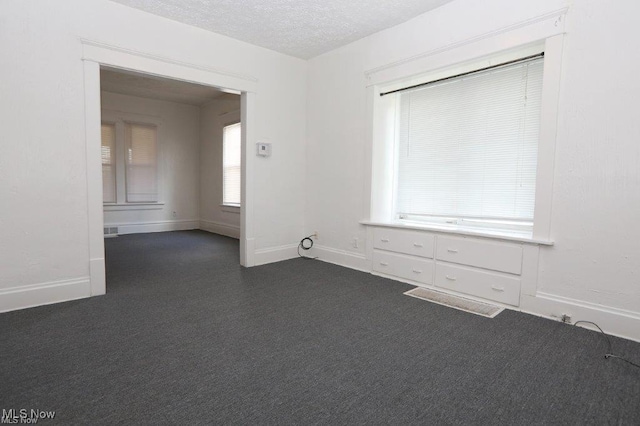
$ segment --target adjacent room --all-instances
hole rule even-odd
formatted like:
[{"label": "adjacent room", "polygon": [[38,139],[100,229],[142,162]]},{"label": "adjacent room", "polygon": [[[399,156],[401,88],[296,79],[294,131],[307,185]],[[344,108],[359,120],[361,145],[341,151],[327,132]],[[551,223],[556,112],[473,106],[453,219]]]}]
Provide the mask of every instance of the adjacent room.
[{"label": "adjacent room", "polygon": [[640,424],[640,225],[640,127],[636,118],[639,4],[633,1],[569,0],[460,0],[251,2],[147,0],[7,0],[0,8],[0,102],[3,120],[0,162],[0,335],[0,423],[77,424]]},{"label": "adjacent room", "polygon": [[197,229],[201,228],[238,239],[240,235],[241,177],[241,141],[240,96],[210,87],[134,73],[107,69],[100,71],[101,104],[102,185],[105,237],[134,233]]}]

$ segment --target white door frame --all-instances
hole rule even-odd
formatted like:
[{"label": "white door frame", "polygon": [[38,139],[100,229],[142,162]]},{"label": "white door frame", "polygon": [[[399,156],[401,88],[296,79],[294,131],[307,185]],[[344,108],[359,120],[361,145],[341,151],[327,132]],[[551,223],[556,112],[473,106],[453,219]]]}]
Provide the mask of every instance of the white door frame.
[{"label": "white door frame", "polygon": [[240,264],[246,267],[254,266],[253,184],[254,156],[250,155],[256,133],[255,106],[256,93],[258,84],[256,78],[238,73],[196,65],[83,39],[84,82],[85,98],[85,121],[86,143],[89,252],[89,264],[92,296],[106,294],[106,283],[103,226],[101,143],[100,69],[101,65],[230,90],[241,94],[242,150],[242,201],[240,231]]}]

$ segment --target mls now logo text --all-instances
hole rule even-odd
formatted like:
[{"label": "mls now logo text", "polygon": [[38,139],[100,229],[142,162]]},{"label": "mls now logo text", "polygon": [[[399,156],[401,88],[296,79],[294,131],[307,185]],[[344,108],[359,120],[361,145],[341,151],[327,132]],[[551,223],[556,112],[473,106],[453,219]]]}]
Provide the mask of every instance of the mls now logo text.
[{"label": "mls now logo text", "polygon": [[56,412],[54,411],[46,411],[34,409],[2,409],[2,416],[0,419],[0,424],[36,424],[41,419],[54,419]]}]

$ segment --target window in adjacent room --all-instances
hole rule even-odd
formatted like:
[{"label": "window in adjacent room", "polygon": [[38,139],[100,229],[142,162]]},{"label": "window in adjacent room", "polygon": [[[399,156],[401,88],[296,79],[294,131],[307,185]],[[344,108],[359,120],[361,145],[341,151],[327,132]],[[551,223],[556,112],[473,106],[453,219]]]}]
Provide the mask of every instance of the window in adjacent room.
[{"label": "window in adjacent room", "polygon": [[240,206],[241,200],[241,123],[237,123],[223,127],[223,205],[234,206]]},{"label": "window in adjacent room", "polygon": [[149,125],[126,123],[125,127],[126,179],[126,201],[129,203],[146,203],[158,201],[157,163],[157,128],[153,125]]},{"label": "window in adjacent room", "polygon": [[543,73],[543,56],[539,55],[522,61],[513,61],[507,65],[439,80],[385,96],[396,96],[395,168],[394,173],[393,213],[396,220],[464,227],[477,227],[530,232],[533,226],[537,160]]},{"label": "window in adjacent room", "polygon": [[158,128],[156,124],[140,123],[131,123],[119,118],[111,122],[103,122],[101,128],[101,150],[103,193],[103,204],[110,209],[129,205],[129,209],[135,209],[144,204],[160,204],[158,177]]},{"label": "window in adjacent room", "polygon": [[115,124],[103,123],[101,127],[101,148],[103,195],[103,203],[116,203],[116,184],[115,161],[115,133],[116,135]]}]

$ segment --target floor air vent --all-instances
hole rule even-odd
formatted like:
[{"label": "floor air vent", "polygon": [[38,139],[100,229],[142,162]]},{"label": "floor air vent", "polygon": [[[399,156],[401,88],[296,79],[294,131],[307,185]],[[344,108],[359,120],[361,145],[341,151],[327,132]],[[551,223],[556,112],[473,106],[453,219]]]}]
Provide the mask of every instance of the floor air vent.
[{"label": "floor air vent", "polygon": [[453,308],[490,318],[494,317],[504,310],[504,308],[489,304],[475,301],[424,288],[418,287],[404,293],[406,295]]},{"label": "floor air vent", "polygon": [[118,227],[104,227],[104,237],[117,237],[118,235]]}]

